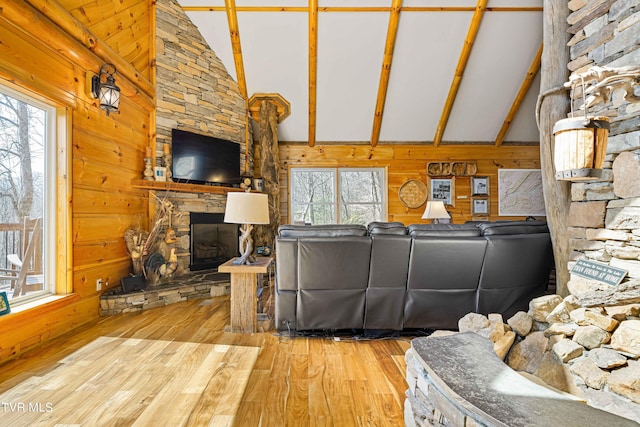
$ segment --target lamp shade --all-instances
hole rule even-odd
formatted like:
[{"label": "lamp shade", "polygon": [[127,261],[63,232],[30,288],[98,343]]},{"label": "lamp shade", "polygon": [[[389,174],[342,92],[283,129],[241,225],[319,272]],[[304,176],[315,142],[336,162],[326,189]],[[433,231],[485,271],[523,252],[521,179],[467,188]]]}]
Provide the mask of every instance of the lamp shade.
[{"label": "lamp shade", "polygon": [[224,222],[228,223],[245,224],[269,224],[269,218],[268,195],[263,193],[237,192],[228,192],[225,211]]},{"label": "lamp shade", "polygon": [[421,218],[424,219],[439,219],[450,218],[449,214],[446,210],[443,201],[428,201],[424,213]]}]

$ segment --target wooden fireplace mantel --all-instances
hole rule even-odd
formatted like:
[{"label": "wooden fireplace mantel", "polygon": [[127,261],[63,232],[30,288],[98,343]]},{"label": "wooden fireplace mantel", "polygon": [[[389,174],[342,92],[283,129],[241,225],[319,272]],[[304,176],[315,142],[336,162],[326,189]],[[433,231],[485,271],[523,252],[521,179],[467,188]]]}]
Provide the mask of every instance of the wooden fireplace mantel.
[{"label": "wooden fireplace mantel", "polygon": [[240,188],[232,187],[214,186],[198,184],[190,184],[174,182],[165,182],[137,179],[133,179],[131,182],[133,188],[161,191],[170,191],[192,193],[201,193],[226,194],[229,192],[241,192],[246,190]]}]

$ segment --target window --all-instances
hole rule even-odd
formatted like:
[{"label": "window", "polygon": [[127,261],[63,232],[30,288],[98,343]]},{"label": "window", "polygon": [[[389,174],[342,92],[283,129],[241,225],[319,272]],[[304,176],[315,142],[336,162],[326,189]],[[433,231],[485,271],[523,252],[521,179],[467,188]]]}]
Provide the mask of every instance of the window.
[{"label": "window", "polygon": [[336,223],[351,224],[367,224],[374,221],[386,221],[386,177],[385,168],[292,168],[290,173],[291,191],[291,198],[290,202],[292,222],[302,222],[316,225]]},{"label": "window", "polygon": [[50,273],[53,263],[49,259],[55,251],[49,248],[55,241],[51,233],[55,228],[55,196],[56,108],[40,100],[0,85],[0,291],[6,291],[12,306],[53,292],[54,275]]}]

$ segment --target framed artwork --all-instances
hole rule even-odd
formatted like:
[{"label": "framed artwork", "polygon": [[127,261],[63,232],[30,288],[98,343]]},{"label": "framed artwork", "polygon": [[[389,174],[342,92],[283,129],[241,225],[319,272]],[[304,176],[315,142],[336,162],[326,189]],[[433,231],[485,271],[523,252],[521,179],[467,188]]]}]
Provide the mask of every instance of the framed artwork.
[{"label": "framed artwork", "polygon": [[0,292],[0,315],[6,314],[10,312],[10,307],[8,299],[7,294],[6,292]]},{"label": "framed artwork", "polygon": [[166,182],[166,168],[157,166],[155,167],[154,168],[154,173],[155,181],[164,182]]},{"label": "framed artwork", "polygon": [[498,215],[503,216],[546,216],[545,206],[542,185],[542,175],[540,169],[498,169]]},{"label": "framed artwork", "polygon": [[472,216],[489,216],[489,198],[473,198],[471,206],[472,208]]},{"label": "framed artwork", "polygon": [[430,180],[430,195],[429,200],[442,201],[446,205],[454,205],[454,183],[453,179],[442,179],[436,178]]},{"label": "framed artwork", "polygon": [[489,195],[489,177],[475,176],[471,178],[471,182],[472,196],[485,196]]}]

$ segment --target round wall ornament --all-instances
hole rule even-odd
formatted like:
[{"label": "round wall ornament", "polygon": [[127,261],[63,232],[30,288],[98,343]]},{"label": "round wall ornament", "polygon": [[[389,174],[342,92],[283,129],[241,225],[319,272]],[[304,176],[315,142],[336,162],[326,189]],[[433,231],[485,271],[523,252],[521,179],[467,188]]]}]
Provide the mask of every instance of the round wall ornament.
[{"label": "round wall ornament", "polygon": [[418,180],[411,179],[403,183],[398,192],[400,201],[408,208],[418,208],[426,202],[428,193],[426,184]]}]

